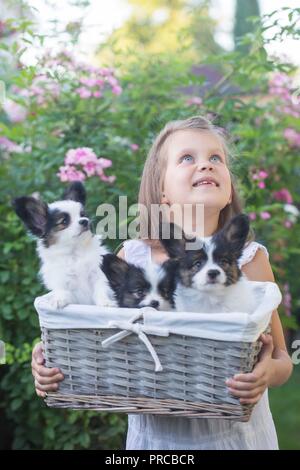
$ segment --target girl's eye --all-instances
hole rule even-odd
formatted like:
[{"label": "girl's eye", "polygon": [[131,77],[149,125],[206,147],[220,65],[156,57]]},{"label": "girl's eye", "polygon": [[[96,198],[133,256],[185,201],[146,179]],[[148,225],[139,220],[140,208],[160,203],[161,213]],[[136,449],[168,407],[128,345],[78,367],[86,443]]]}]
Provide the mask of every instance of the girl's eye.
[{"label": "girl's eye", "polygon": [[185,162],[189,163],[194,161],[194,157],[190,155],[186,154],[188,155],[183,155],[185,156],[181,157],[180,162]]},{"label": "girl's eye", "polygon": [[214,159],[215,162],[220,161],[222,162],[222,158],[218,155],[216,154],[213,155],[209,158],[211,159],[209,160]]}]

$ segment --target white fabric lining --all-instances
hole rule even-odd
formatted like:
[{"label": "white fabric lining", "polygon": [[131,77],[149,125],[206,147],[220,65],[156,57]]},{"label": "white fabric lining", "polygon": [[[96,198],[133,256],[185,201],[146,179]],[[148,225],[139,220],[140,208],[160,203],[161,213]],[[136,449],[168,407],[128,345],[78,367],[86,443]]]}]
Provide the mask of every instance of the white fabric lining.
[{"label": "white fabric lining", "polygon": [[71,304],[62,309],[54,310],[49,301],[52,293],[36,298],[34,305],[39,314],[40,325],[49,329],[96,328],[111,328],[111,321],[129,323],[133,315],[143,314],[143,332],[151,334],[153,330],[158,336],[160,331],[162,336],[171,333],[217,340],[232,341],[256,341],[259,336],[266,328],[270,321],[272,313],[279,305],[282,297],[278,286],[272,282],[259,282],[249,281],[257,297],[257,309],[250,314],[241,312],[219,313],[209,313],[173,312],[166,312],[158,311],[150,307],[145,307],[141,309],[123,309],[90,305],[79,305]]}]

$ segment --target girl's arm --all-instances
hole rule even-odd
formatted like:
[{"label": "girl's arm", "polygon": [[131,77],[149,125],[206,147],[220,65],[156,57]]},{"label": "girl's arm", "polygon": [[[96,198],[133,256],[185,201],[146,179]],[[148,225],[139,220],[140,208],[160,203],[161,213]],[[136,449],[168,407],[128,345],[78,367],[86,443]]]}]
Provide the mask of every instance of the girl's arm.
[{"label": "girl's arm", "polygon": [[[286,348],[285,340],[281,323],[277,310],[275,310],[272,315],[271,330],[271,335],[262,335],[262,340],[264,344],[261,352],[259,361],[252,372],[247,374],[238,374],[226,382],[232,394],[240,398],[241,403],[256,403],[260,398],[267,387],[273,387],[281,385],[287,381],[291,374],[293,369],[293,365]],[[266,282],[265,281],[275,282],[274,275],[267,256],[262,250],[258,250],[253,260],[245,265],[242,270],[249,280]]]}]

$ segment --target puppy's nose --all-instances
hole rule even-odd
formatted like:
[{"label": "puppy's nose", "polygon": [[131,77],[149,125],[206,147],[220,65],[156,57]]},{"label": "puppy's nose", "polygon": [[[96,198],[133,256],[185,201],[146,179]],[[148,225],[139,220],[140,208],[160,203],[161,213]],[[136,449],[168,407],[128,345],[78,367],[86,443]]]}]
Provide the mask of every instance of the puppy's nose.
[{"label": "puppy's nose", "polygon": [[158,308],[160,304],[159,305],[159,301],[155,300],[154,300],[150,302],[150,306],[157,309]]},{"label": "puppy's nose", "polygon": [[220,273],[220,271],[216,269],[211,269],[213,270],[209,270],[207,273],[208,277],[213,280],[213,279],[217,279],[216,278]]},{"label": "puppy's nose", "polygon": [[89,220],[87,218],[83,218],[79,220],[79,224],[83,226],[84,227],[88,227],[89,223]]}]

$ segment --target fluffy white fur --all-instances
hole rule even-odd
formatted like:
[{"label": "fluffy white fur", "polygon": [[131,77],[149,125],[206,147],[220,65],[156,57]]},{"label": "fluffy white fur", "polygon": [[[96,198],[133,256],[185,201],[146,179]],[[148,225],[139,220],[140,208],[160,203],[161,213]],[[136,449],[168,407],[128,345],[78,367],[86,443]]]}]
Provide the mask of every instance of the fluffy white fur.
[{"label": "fluffy white fur", "polygon": [[177,311],[195,312],[202,313],[214,313],[241,312],[250,313],[254,311],[256,306],[256,302],[251,284],[244,275],[243,275],[237,283],[227,287],[221,286],[211,286],[210,292],[203,290],[201,291],[194,288],[188,288],[179,283],[175,292],[175,303]]},{"label": "fluffy white fur", "polygon": [[38,239],[38,245],[37,250],[42,263],[41,264],[40,274],[44,284],[48,289],[52,291],[51,303],[54,308],[61,308],[70,303],[81,304],[94,304],[104,306],[117,306],[106,277],[100,268],[101,257],[109,251],[102,244],[100,237],[92,234],[90,230],[82,231],[82,227],[79,223],[81,206],[79,202],[67,200],[53,203],[48,205],[50,209],[57,209],[69,213],[72,221],[70,226],[56,234],[57,238],[55,242],[48,247],[44,246],[42,241]]},{"label": "fluffy white fur", "polygon": [[[229,286],[225,286],[227,276],[221,266],[214,262],[212,254],[215,248],[213,243],[206,240],[208,260],[200,271],[194,276],[192,286],[187,288],[179,282],[176,288],[174,298],[177,311],[185,311],[203,313],[214,313],[237,312],[242,312],[249,313],[253,312],[256,306],[256,301],[252,284],[243,273],[240,278],[236,283]],[[209,270],[218,270],[220,273],[218,279],[218,283],[214,284],[207,284],[208,279],[207,274]]]}]

